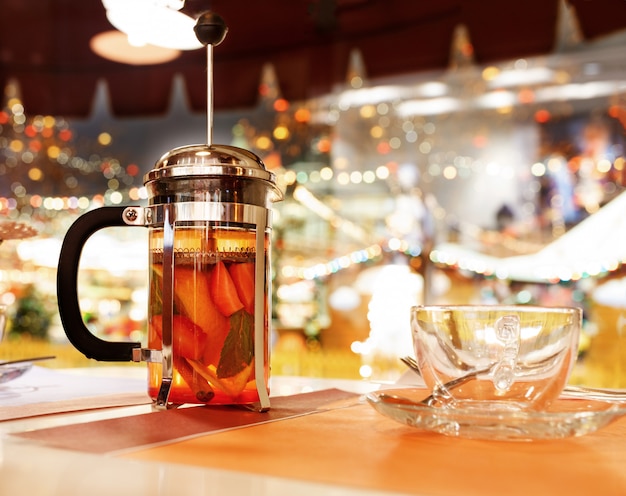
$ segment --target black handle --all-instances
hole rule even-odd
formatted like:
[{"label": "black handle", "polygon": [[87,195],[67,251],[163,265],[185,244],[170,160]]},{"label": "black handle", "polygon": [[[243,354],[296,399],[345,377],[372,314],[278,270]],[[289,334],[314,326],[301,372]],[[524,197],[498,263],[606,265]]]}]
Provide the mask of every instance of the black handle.
[{"label": "black handle", "polygon": [[132,361],[132,350],[141,346],[139,342],[115,342],[102,340],[91,333],[84,323],[78,302],[77,283],[79,260],[84,244],[93,233],[105,227],[127,226],[123,219],[123,213],[126,207],[103,207],[98,209],[88,212],[77,219],[70,227],[63,241],[60,254],[57,277],[57,290],[58,306],[62,324],[66,334],[71,343],[82,353],[87,357],[102,361]]}]

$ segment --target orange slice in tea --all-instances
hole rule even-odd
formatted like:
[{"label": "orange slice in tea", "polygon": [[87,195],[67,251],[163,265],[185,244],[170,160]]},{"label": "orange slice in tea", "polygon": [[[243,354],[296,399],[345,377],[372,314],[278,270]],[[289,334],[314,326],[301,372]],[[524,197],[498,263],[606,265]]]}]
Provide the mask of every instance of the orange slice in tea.
[{"label": "orange slice in tea", "polygon": [[228,269],[240,300],[243,304],[246,311],[254,316],[255,281],[255,264],[250,262],[246,263],[232,263]]},{"label": "orange slice in tea", "polygon": [[239,298],[236,287],[224,262],[218,261],[211,270],[210,279],[210,294],[216,306],[223,315],[229,317],[234,313],[242,309],[244,305]]},{"label": "orange slice in tea", "polygon": [[[173,327],[173,341],[174,353],[185,358],[198,359],[204,355],[207,340],[207,336],[201,328],[192,322],[189,318],[179,315],[174,315],[172,323]],[[162,315],[154,315],[150,322],[157,336],[162,339]]]},{"label": "orange slice in tea", "polygon": [[205,357],[217,362],[230,327],[229,319],[220,312],[211,297],[209,276],[207,272],[178,266],[174,274],[174,293],[181,311],[203,330],[207,335],[207,341]]},{"label": "orange slice in tea", "polygon": [[212,386],[221,390],[233,398],[241,394],[245,388],[250,376],[254,365],[254,361],[246,366],[238,373],[233,376],[225,378],[218,378],[216,369],[213,365],[205,366],[197,360],[188,360],[188,362],[196,372],[206,379]]}]

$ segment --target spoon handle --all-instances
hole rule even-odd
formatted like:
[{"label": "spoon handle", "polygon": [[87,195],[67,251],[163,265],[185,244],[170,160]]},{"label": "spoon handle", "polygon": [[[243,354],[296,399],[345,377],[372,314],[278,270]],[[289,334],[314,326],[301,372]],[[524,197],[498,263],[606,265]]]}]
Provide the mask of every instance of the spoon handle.
[{"label": "spoon handle", "polygon": [[618,402],[626,402],[626,391],[582,386],[573,386],[567,385],[560,396],[564,398],[585,399]]},{"label": "spoon handle", "polygon": [[0,367],[8,365],[12,365],[21,363],[25,363],[39,361],[48,360],[56,358],[55,356],[42,356],[38,357],[33,357],[29,358],[12,360],[0,362]]}]

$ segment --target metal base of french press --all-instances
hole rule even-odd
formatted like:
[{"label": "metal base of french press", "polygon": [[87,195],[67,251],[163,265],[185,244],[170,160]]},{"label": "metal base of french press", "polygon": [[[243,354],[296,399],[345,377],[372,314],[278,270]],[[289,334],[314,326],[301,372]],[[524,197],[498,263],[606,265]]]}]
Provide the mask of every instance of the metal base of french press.
[{"label": "metal base of french press", "polygon": [[256,402],[251,404],[247,404],[235,405],[246,409],[252,411],[259,413],[265,413],[269,411],[271,407],[267,406],[263,406],[260,402]]},{"label": "metal base of french press", "polygon": [[[211,406],[210,403],[204,404],[186,404],[168,403],[165,405],[158,404],[155,400],[151,406],[154,412],[170,410],[177,409],[186,406],[192,407],[207,406]],[[233,404],[228,406],[232,407],[236,407],[257,413],[265,413],[269,412],[270,408],[263,406],[259,403],[254,403],[252,404]],[[220,405],[213,405],[216,406],[222,406]]]},{"label": "metal base of french press", "polygon": [[152,411],[156,412],[160,411],[164,411],[168,410],[177,409],[183,406],[185,404],[168,403],[165,405],[156,404],[158,403],[156,401],[152,403],[151,408],[152,406]]},{"label": "metal base of french press", "polygon": [[168,401],[172,383],[172,377],[163,377],[161,383],[155,404],[155,408],[161,410],[175,408],[176,406]]},{"label": "metal base of french press", "polygon": [[[153,411],[160,411],[180,408],[183,404],[169,402],[169,394],[172,384],[172,377],[162,377],[157,397],[152,404]],[[264,383],[257,383],[257,392],[259,393],[260,401],[248,404],[233,404],[229,406],[238,406],[254,412],[263,413],[270,410],[269,395]],[[143,362],[162,363],[163,357],[162,351],[144,348],[137,348],[133,350],[133,361],[138,362]],[[205,405],[211,405],[208,401]]]},{"label": "metal base of french press", "polygon": [[[163,411],[168,410],[177,409],[184,406],[211,406],[211,403],[201,404],[186,404],[170,403],[170,402],[163,404],[155,400],[152,404],[152,411]],[[269,412],[270,408],[269,406],[264,406],[259,402],[248,404],[230,404],[227,406],[241,408],[250,411],[258,413],[264,413]],[[225,406],[223,405],[212,405],[215,406]]]}]

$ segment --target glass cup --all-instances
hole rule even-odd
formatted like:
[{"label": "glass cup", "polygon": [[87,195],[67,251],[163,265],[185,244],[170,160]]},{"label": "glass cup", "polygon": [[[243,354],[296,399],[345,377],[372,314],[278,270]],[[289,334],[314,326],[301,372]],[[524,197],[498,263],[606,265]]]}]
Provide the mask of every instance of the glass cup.
[{"label": "glass cup", "polygon": [[534,411],[546,409],[561,393],[567,382],[576,360],[583,313],[579,308],[555,308],[531,306],[480,306],[414,306],[411,311],[411,325],[414,348],[420,371],[426,385],[432,393],[431,405],[437,407],[472,408],[513,411]]}]

